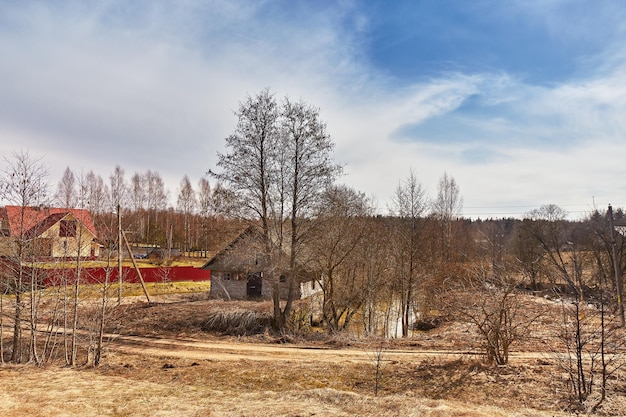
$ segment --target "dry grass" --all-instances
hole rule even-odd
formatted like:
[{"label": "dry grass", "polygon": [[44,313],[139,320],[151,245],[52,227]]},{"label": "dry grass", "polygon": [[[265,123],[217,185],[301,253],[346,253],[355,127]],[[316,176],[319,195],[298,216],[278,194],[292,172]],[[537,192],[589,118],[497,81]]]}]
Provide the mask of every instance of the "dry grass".
[{"label": "dry grass", "polygon": [[[208,258],[191,258],[181,257],[166,261],[139,259],[135,259],[135,264],[140,268],[156,268],[161,267],[164,263],[168,266],[191,266],[199,268],[205,264]],[[75,268],[76,264],[75,261],[67,261],[65,262],[59,261],[41,262],[29,263],[28,266],[32,266],[43,269],[70,268]],[[86,260],[81,262],[81,266],[84,268],[90,268],[107,267],[107,262],[103,260]],[[123,260],[122,265],[125,267],[134,267],[133,261],[128,258]],[[111,262],[115,263],[116,259]]]},{"label": "dry grass", "polygon": [[238,311],[211,311],[201,325],[202,331],[215,332],[225,335],[245,336],[245,335],[262,333],[270,328],[272,323],[272,316],[268,313],[263,313],[247,310],[240,310]]},{"label": "dry grass", "polygon": [[0,414],[13,417],[61,415],[70,416],[344,416],[541,416],[566,415],[558,412],[541,412],[534,408],[503,408],[488,402],[469,401],[461,397],[444,399],[423,397],[420,392],[409,391],[376,397],[364,392],[365,377],[363,369],[340,364],[329,367],[323,365],[282,363],[260,369],[259,364],[244,361],[237,364],[213,362],[192,362],[180,360],[111,356],[106,359],[110,364],[97,369],[41,369],[29,367],[5,367],[0,370]]},{"label": "dry grass", "polygon": [[263,333],[268,326],[271,317],[268,303],[246,303],[245,308],[236,303],[208,299],[208,292],[190,294],[181,292],[170,294],[166,302],[155,302],[151,304],[137,302],[121,306],[111,318],[107,324],[107,331],[128,334],[150,336],[161,335],[185,337],[205,332],[213,332],[231,335],[249,335],[259,333]]},{"label": "dry grass", "polygon": [[[477,355],[418,355],[423,349],[454,350],[471,350],[477,343],[476,334],[471,327],[455,322],[448,322],[438,328],[392,344],[391,348],[417,353],[406,357],[386,356],[383,364],[379,395],[374,397],[374,352],[366,352],[373,360],[351,360],[350,355],[327,357],[307,353],[303,348],[292,354],[281,352],[263,360],[244,355],[228,360],[209,355],[202,359],[202,351],[188,357],[167,353],[168,344],[158,352],[146,348],[142,354],[126,353],[112,344],[108,346],[102,366],[71,369],[50,366],[42,368],[6,365],[0,367],[0,415],[17,417],[58,415],[75,416],[421,416],[429,417],[440,416],[568,416],[566,376],[549,356],[515,357],[510,365],[499,367],[486,367]],[[180,340],[176,354],[184,351],[183,340],[212,341],[233,345],[242,341],[252,343],[265,342],[263,348],[269,350],[278,337],[266,332],[246,337],[220,336],[207,330],[238,334],[246,333],[268,317],[271,307],[269,303],[237,303],[211,300],[204,294],[170,294],[166,301],[150,304],[139,302],[126,303],[115,309],[109,323],[109,331],[151,337],[158,341],[165,337]],[[537,343],[550,335],[558,317],[558,304],[534,299],[535,308],[548,312],[537,324],[532,338],[516,346],[517,351],[535,352],[544,350],[550,343]],[[368,351],[367,344],[344,338],[324,338],[316,334],[301,340],[303,347],[323,349],[350,345],[354,353]],[[622,394],[626,389],[616,385],[614,390],[602,411],[607,415],[620,415],[626,403]],[[244,332],[233,331],[241,325]]]},{"label": "dry grass", "polygon": [[[177,295],[182,294],[208,294],[210,290],[211,281],[200,281],[196,282],[186,281],[178,281],[174,282],[152,283],[144,283],[149,294],[157,302],[161,302],[175,300]],[[97,284],[82,284],[79,290],[79,299],[99,299],[102,297],[103,285]],[[133,297],[140,297],[145,298],[141,284],[137,283],[123,283],[122,288],[122,295],[126,302],[135,301]],[[62,294],[63,289],[60,287],[50,287],[41,291],[43,298],[54,298],[53,296],[57,294]],[[114,300],[117,296],[119,291],[119,284],[115,283],[110,283],[107,289],[107,297]],[[65,289],[67,297],[72,298],[75,290],[71,285]],[[6,298],[12,298],[12,295],[7,295]]]}]

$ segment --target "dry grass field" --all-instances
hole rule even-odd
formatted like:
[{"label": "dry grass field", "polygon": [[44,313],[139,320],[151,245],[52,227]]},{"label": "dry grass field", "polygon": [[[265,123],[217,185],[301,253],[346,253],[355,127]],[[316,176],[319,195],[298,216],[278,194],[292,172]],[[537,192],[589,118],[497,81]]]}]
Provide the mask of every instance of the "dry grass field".
[{"label": "dry grass field", "polygon": [[[509,366],[485,366],[476,352],[477,336],[470,326],[452,321],[428,332],[420,332],[408,340],[393,342],[380,350],[377,346],[346,337],[331,337],[314,334],[288,340],[266,333],[249,336],[225,336],[205,331],[206,322],[214,312],[252,310],[263,316],[270,307],[265,303],[230,303],[207,299],[205,294],[169,294],[164,300],[148,305],[140,298],[119,307],[109,324],[110,337],[102,365],[95,368],[86,366],[70,369],[51,364],[41,367],[26,365],[0,365],[0,415],[5,416],[442,416],[563,416],[576,414],[568,401],[567,376],[553,358],[554,352],[548,339],[558,306],[541,299],[535,301],[536,306],[549,312],[533,329],[531,337],[514,348]],[[605,415],[623,415],[626,386],[624,375],[615,374],[609,398],[598,412]],[[379,391],[375,396],[375,375],[377,352],[382,355]]]}]

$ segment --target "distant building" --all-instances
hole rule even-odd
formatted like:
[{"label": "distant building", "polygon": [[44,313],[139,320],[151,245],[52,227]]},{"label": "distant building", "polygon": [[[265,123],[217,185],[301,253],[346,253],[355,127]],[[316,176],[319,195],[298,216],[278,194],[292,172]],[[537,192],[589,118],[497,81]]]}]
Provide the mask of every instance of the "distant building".
[{"label": "distant building", "polygon": [[23,256],[41,259],[50,258],[70,258],[79,256],[83,258],[99,257],[101,245],[97,241],[97,232],[88,210],[71,208],[33,207],[7,206],[0,209],[0,256],[14,256],[16,252],[17,242],[21,241],[25,250]]}]

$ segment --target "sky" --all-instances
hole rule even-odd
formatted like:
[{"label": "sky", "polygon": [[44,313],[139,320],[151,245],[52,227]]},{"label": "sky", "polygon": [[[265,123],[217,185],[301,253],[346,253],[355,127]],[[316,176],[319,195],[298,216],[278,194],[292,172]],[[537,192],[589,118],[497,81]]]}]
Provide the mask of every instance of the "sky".
[{"label": "sky", "polygon": [[577,219],[597,208],[626,207],[626,3],[609,0],[334,0],[201,1],[197,0],[0,1],[0,164],[5,165],[15,152],[25,150],[47,164],[54,187],[68,166],[76,173],[93,171],[107,180],[117,164],[123,168],[128,180],[135,172],[156,171],[164,178],[173,203],[184,174],[195,184],[210,169],[216,170],[217,152],[225,152],[225,138],[234,131],[239,103],[267,88],[277,97],[304,101],[318,108],[335,145],[334,160],[345,167],[341,181],[371,197],[382,214],[392,206],[395,188],[413,172],[432,199],[444,173],[455,179],[464,202],[463,215],[474,218],[519,216],[544,204],[557,204]]}]

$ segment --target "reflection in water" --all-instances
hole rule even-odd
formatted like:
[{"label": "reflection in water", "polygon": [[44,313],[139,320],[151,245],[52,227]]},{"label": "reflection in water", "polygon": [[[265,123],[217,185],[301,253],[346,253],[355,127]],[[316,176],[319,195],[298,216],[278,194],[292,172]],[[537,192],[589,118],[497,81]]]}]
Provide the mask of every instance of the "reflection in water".
[{"label": "reflection in water", "polygon": [[[402,310],[400,301],[395,301],[390,305],[386,306],[374,305],[365,306],[362,314],[356,317],[348,328],[349,332],[357,337],[363,337],[375,335],[390,338],[402,338]],[[412,305],[409,310],[409,326],[408,337],[412,336],[413,332],[412,329],[414,324],[419,317],[419,312],[415,314]]]}]

